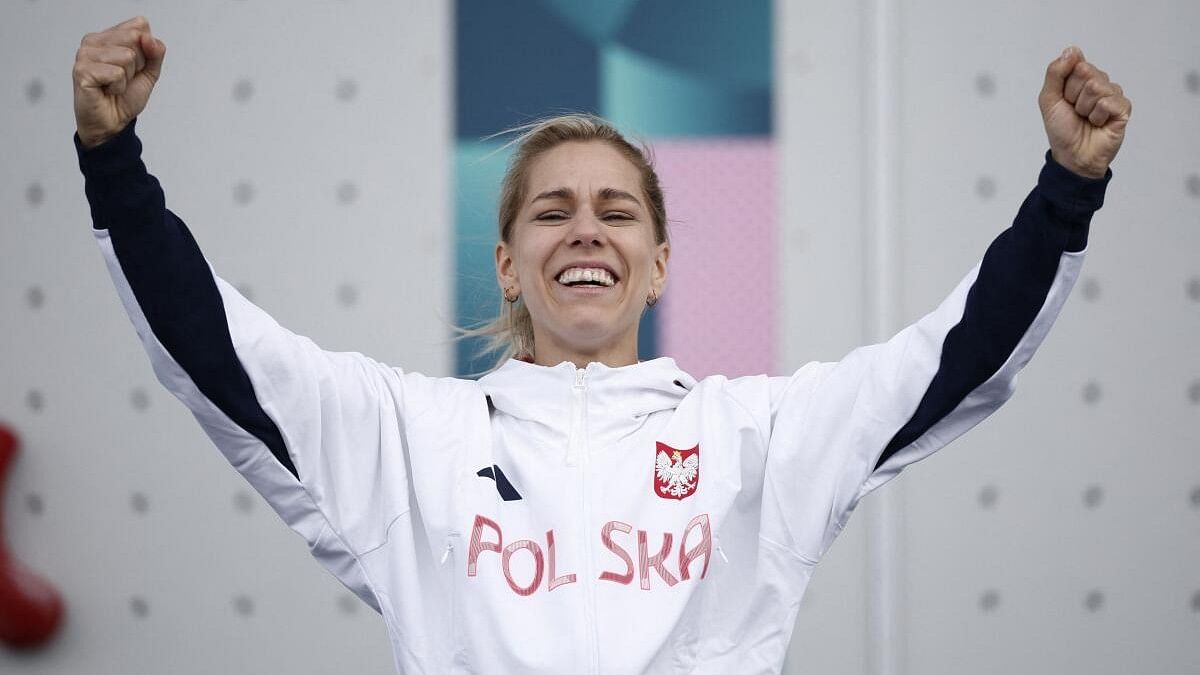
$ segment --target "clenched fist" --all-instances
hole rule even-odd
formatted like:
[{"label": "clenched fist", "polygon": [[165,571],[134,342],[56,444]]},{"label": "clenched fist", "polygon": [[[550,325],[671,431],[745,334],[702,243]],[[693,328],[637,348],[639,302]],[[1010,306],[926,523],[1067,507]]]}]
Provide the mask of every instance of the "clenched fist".
[{"label": "clenched fist", "polygon": [[160,75],[166,47],[163,42],[152,36],[148,20],[142,16],[137,16],[99,33],[89,33],[82,39],[73,68],[74,104],[78,135],[84,148],[91,148],[114,136],[144,109],[153,88]]},{"label": "clenched fist", "polygon": [[1061,56],[1050,63],[1047,69],[1044,85],[1038,99],[1054,160],[1075,173],[1092,178],[1103,178],[1122,144],[1132,108],[1131,102],[1124,94],[1120,85],[1110,81],[1106,73],[1087,61],[1077,47],[1068,47]]}]

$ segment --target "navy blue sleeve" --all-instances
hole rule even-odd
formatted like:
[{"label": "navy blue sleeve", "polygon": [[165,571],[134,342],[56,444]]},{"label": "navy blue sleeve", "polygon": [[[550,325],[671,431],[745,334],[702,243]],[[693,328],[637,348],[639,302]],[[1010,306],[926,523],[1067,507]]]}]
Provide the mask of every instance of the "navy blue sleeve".
[{"label": "navy blue sleeve", "polygon": [[900,449],[909,445],[961,403],[969,393],[994,375],[1007,361],[1045,303],[1057,275],[1063,253],[1083,251],[1086,247],[1092,214],[1102,206],[1106,187],[1113,175],[1110,168],[1100,180],[1081,176],[1056,163],[1048,149],[1037,183],[1022,204],[1011,227],[1000,234],[985,252],[976,278],[967,295],[960,321],[947,332],[942,347],[940,364],[912,418],[891,439],[876,463],[876,470]]},{"label": "navy blue sleeve", "polygon": [[251,383],[234,350],[222,300],[209,265],[185,223],[165,206],[165,195],[157,179],[149,173],[141,157],[142,145],[135,132],[136,117],[117,135],[90,149],[84,148],[76,132],[74,142],[95,230],[107,230],[120,268],[154,336],[190,376],[199,390],[244,430],[258,438],[293,476],[299,475],[286,450],[279,429],[260,406]]}]

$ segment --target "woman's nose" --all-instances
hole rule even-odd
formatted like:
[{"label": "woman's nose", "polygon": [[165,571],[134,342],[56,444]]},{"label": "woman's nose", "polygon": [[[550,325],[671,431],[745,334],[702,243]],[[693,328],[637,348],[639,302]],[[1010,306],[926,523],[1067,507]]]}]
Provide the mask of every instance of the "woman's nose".
[{"label": "woman's nose", "polygon": [[605,241],[603,224],[596,215],[589,214],[582,214],[573,221],[568,234],[570,245],[602,245]]}]

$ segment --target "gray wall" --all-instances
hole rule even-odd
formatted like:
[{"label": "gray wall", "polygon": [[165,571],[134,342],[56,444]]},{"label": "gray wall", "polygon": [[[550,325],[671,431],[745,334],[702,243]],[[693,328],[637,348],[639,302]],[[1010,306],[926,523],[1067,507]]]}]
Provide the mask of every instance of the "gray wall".
[{"label": "gray wall", "polygon": [[[1192,673],[1200,669],[1200,307],[1200,6],[1181,0],[1138,3],[1015,0],[1008,2],[776,3],[777,134],[780,142],[784,371],[811,359],[836,360],[854,346],[883,339],[936,305],[1012,218],[1036,178],[1046,143],[1036,102],[1045,66],[1066,44],[1078,44],[1136,103],[1105,207],[1095,216],[1084,275],[1055,328],[1021,378],[1014,400],[978,428],[867,499],[821,565],[803,604],[788,662],[789,673]],[[307,557],[308,551],[218,454],[183,407],[159,387],[113,291],[95,246],[73,152],[70,67],[81,36],[142,12],[168,46],[164,75],[138,125],[148,165],[218,271],[286,326],[331,350],[358,350],[381,361],[440,376],[451,369],[445,326],[451,314],[451,8],[441,3],[352,0],[303,3],[228,0],[197,3],[25,0],[0,7],[0,102],[6,131],[0,162],[0,322],[0,419],[20,432],[24,445],[5,492],[5,527],[16,556],[57,583],[69,602],[67,624],[51,647],[27,656],[0,649],[0,671],[21,673],[390,673],[391,663],[382,621]]]},{"label": "gray wall", "polygon": [[287,327],[331,350],[361,352],[408,369],[444,375],[452,368],[443,320],[451,320],[450,76],[449,8],[436,2],[59,2],[5,2],[0,14],[5,134],[0,195],[6,216],[1,233],[0,307],[7,347],[0,356],[0,417],[19,430],[25,443],[6,495],[7,525],[16,554],[60,585],[69,603],[67,622],[53,649],[24,659],[0,649],[0,672],[111,675],[134,673],[388,673],[393,670],[383,622],[311,559],[302,539],[290,531],[213,447],[186,409],[157,383],[99,257],[72,145],[71,65],[81,37],[142,12],[168,47],[162,78],[137,124],[148,166],[165,188],[168,206],[187,223],[216,270]]},{"label": "gray wall", "polygon": [[1019,380],[1015,398],[980,426],[867,499],[814,576],[790,650],[789,673],[976,673],[1200,673],[1200,189],[1200,3],[1162,0],[1138,3],[1016,0],[1002,3],[882,0],[872,3],[778,3],[778,88],[783,151],[784,293],[785,366],[840,358],[852,345],[881,340],[933,308],[976,261],[1032,188],[1048,147],[1037,104],[1046,66],[1068,44],[1077,45],[1134,100],[1134,113],[1102,210],[1095,215],[1083,275],[1056,326]]}]

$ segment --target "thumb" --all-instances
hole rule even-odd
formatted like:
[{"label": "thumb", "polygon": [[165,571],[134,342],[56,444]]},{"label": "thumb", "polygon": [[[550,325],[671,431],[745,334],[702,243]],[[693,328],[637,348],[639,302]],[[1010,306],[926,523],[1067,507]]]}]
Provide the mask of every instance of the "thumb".
[{"label": "thumb", "polygon": [[1059,57],[1053,60],[1047,67],[1043,88],[1039,95],[1039,106],[1044,114],[1063,98],[1067,79],[1077,63],[1083,60],[1083,54],[1077,47],[1068,46]]},{"label": "thumb", "polygon": [[142,51],[145,58],[145,65],[143,70],[139,74],[143,73],[150,78],[151,82],[156,82],[159,78],[163,61],[165,56],[166,46],[162,41],[154,37],[147,35],[141,35],[141,43]]}]

